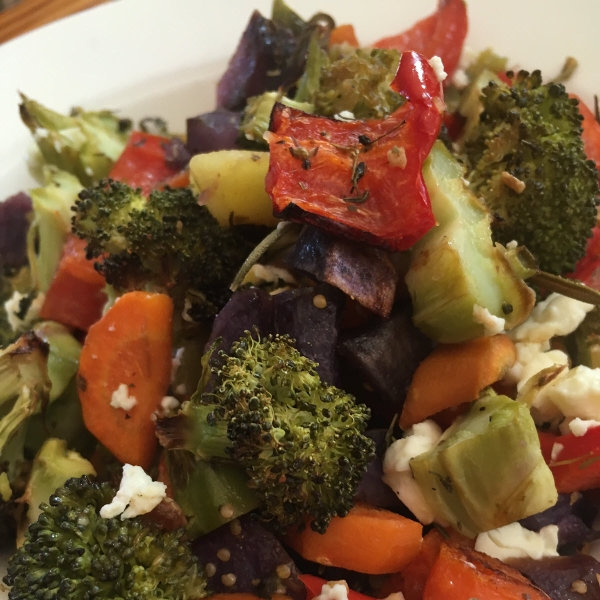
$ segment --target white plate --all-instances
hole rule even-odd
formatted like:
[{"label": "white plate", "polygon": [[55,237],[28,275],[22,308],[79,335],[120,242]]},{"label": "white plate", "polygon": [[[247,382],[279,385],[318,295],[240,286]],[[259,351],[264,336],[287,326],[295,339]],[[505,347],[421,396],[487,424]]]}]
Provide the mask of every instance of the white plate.
[{"label": "white plate", "polygon": [[[0,46],[0,199],[32,185],[25,163],[30,136],[19,120],[17,108],[19,90],[55,109],[66,111],[75,104],[89,108],[112,108],[134,118],[159,114],[167,119],[174,130],[183,130],[185,118],[213,107],[216,81],[223,70],[253,9],[269,14],[270,0],[120,0],[54,23]],[[468,45],[478,50],[489,46],[510,58],[511,65],[529,69],[539,68],[552,76],[558,72],[567,54],[576,57],[581,66],[568,87],[592,106],[594,93],[600,93],[600,38],[596,32],[600,22],[600,2],[596,0],[503,0],[500,4],[486,0],[469,0],[470,27]],[[339,23],[354,23],[360,40],[365,43],[399,32],[434,10],[436,0],[370,0],[366,3],[353,0],[288,0],[305,18],[319,10],[330,12]],[[6,597],[0,589],[0,600]]]}]

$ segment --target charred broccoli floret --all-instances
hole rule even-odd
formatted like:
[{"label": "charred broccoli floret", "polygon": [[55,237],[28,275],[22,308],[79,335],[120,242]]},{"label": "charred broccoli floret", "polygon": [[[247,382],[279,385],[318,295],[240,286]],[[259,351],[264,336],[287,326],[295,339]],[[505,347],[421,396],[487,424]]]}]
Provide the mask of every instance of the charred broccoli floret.
[{"label": "charred broccoli floret", "polygon": [[205,206],[199,206],[190,189],[170,189],[152,192],[147,200],[139,190],[134,190],[125,184],[110,180],[103,180],[96,186],[82,191],[74,206],[73,232],[87,242],[87,255],[89,259],[103,257],[96,265],[98,271],[106,277],[107,282],[120,291],[142,290],[167,291],[176,299],[182,299],[190,289],[202,296],[205,312],[202,316],[211,316],[226,303],[230,295],[228,287],[251,248],[231,230],[220,226]]},{"label": "charred broccoli floret", "polygon": [[310,518],[313,530],[324,532],[333,516],[345,516],[352,506],[357,484],[374,452],[373,442],[363,434],[370,414],[368,409],[342,390],[324,383],[315,370],[316,364],[298,352],[289,337],[276,335],[258,339],[247,333],[233,345],[229,354],[220,352],[221,366],[212,369],[211,391],[198,391],[176,416],[158,420],[157,435],[165,448],[190,450],[199,460],[218,459],[234,462],[245,467],[249,479],[248,486],[255,489],[262,502],[262,516],[282,529]]},{"label": "charred broccoli floret", "polygon": [[403,97],[389,88],[398,67],[400,55],[397,51],[384,49],[356,49],[346,45],[335,45],[326,52],[316,44],[311,44],[306,70],[298,86],[298,92],[294,99],[298,101],[312,103],[316,114],[330,117],[348,110],[358,119],[385,118],[403,103]]},{"label": "charred broccoli floret", "polygon": [[24,544],[10,560],[4,582],[11,587],[8,600],[30,600],[34,598],[76,600],[87,598],[119,598],[123,600],[145,600],[153,598],[172,600],[200,598],[206,595],[205,588],[206,580],[181,530],[166,532],[147,524],[138,518],[122,520],[118,518],[104,519],[99,514],[101,507],[111,502],[115,492],[109,484],[98,484],[85,477],[70,479],[50,497],[48,502],[41,505],[41,515],[30,527]]},{"label": "charred broccoli floret", "polygon": [[492,81],[483,90],[482,101],[483,107],[478,126],[473,128],[464,144],[464,151],[471,168],[468,178],[472,189],[482,197],[494,216],[493,233],[495,240],[503,244],[516,240],[527,247],[537,259],[541,270],[560,275],[572,271],[576,263],[585,253],[586,244],[596,220],[596,204],[599,193],[598,174],[593,162],[586,158],[581,137],[581,116],[577,107],[577,100],[570,98],[561,84],[551,83],[543,86],[540,71],[530,73],[522,71],[512,78],[512,86]]}]

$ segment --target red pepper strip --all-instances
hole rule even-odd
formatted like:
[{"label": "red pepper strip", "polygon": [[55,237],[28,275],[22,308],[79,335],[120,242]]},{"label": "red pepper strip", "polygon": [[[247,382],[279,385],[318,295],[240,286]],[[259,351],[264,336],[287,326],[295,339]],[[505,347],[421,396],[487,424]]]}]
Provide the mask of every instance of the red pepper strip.
[{"label": "red pepper strip", "polygon": [[148,134],[134,130],[130,136],[126,148],[114,164],[108,177],[127,184],[132,187],[141,189],[146,196],[162,182],[178,173],[178,169],[168,166],[165,162],[165,146],[170,140],[166,137]]},{"label": "red pepper strip", "polygon": [[[303,574],[298,577],[304,584],[307,589],[307,593],[306,600],[312,600],[321,594],[322,588],[328,581],[312,575],[307,574]],[[373,600],[373,598],[358,592],[349,589],[348,596],[348,600]]]},{"label": "red pepper strip", "polygon": [[[572,434],[564,435],[556,435],[545,432],[539,432],[540,444],[544,458],[548,464],[554,476],[557,489],[559,493],[568,493],[596,488],[600,487],[600,426],[589,429],[583,436],[578,437]],[[563,447],[552,461],[552,450],[555,444],[559,444]]]},{"label": "red pepper strip", "polygon": [[100,319],[107,297],[103,290],[106,285],[104,277],[97,272],[94,267],[95,260],[87,260],[85,250],[87,242],[71,235],[65,244],[57,271],[45,296],[40,315],[42,319],[56,321],[64,325],[87,331],[90,326]]},{"label": "red pepper strip", "polygon": [[342,122],[304,113],[279,104],[275,106],[271,117],[270,164],[265,184],[272,201],[275,216],[298,222],[309,223],[349,238],[398,251],[406,250],[436,224],[421,171],[423,163],[440,131],[442,110],[441,87],[429,63],[416,53],[404,53],[392,87],[410,100],[384,120]]},{"label": "red pepper strip", "polygon": [[439,0],[437,11],[431,15],[419,21],[409,29],[398,35],[384,38],[375,43],[374,47],[395,49],[401,52],[408,51],[415,51],[429,58],[437,55],[441,58],[446,72],[451,76],[457,68],[468,29],[468,21],[466,3],[462,0]]}]

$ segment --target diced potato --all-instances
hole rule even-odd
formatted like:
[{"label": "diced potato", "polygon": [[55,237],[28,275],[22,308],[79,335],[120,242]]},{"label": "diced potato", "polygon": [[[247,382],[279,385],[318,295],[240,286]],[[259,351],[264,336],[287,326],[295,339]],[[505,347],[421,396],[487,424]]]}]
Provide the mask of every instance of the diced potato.
[{"label": "diced potato", "polygon": [[269,164],[269,153],[243,150],[223,150],[194,156],[190,163],[190,178],[193,188],[199,195],[199,202],[207,207],[222,226],[228,226],[233,213],[232,224],[253,224],[275,227],[279,221],[273,215],[271,200],[265,190],[265,179]]}]

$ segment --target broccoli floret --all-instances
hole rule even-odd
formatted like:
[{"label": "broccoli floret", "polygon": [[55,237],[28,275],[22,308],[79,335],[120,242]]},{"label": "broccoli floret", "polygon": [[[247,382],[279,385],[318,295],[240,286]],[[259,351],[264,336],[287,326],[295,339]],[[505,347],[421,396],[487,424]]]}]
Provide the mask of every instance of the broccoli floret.
[{"label": "broccoli floret", "polygon": [[472,129],[464,144],[464,151],[471,168],[468,178],[472,189],[482,197],[494,216],[493,233],[495,240],[503,244],[516,240],[527,247],[536,258],[541,270],[560,275],[572,271],[576,263],[585,253],[586,242],[596,221],[596,204],[599,193],[598,174],[593,162],[586,158],[581,137],[581,118],[577,100],[570,98],[561,84],[554,83],[543,85],[540,71],[529,73],[522,71],[512,78],[512,86],[492,81],[483,90],[482,100],[483,108],[478,125]]},{"label": "broccoli floret", "polygon": [[48,502],[39,506],[42,512],[37,521],[30,526],[24,545],[10,559],[4,583],[10,586],[9,600],[30,600],[34,598],[76,600],[86,598],[118,598],[124,600],[146,600],[153,597],[168,600],[190,599],[204,597],[206,580],[185,538],[183,530],[166,532],[144,522],[139,518],[122,520],[117,518],[105,519],[99,516],[100,508],[110,502],[116,493],[109,484],[97,484],[85,476],[69,480],[50,497]]},{"label": "broccoli floret", "polygon": [[45,162],[73,174],[86,186],[107,176],[114,163],[124,150],[131,127],[131,120],[120,118],[110,111],[87,112],[75,107],[69,116],[63,115],[47,108],[21,94],[20,116],[24,123],[31,131]]},{"label": "broccoli floret", "polygon": [[152,192],[147,200],[141,192],[119,182],[104,179],[96,186],[82,191],[74,206],[73,230],[79,237],[87,241],[87,255],[89,259],[103,257],[96,265],[98,271],[106,277],[107,282],[119,291],[143,290],[166,291],[181,304],[187,292],[194,292],[200,312],[199,316],[213,316],[227,301],[230,295],[229,286],[234,276],[246,257],[251,247],[231,230],[220,226],[205,206],[200,206],[190,189],[170,189]]},{"label": "broccoli floret", "polygon": [[281,529],[303,522],[306,517],[312,518],[311,527],[323,533],[333,516],[345,516],[352,506],[357,484],[374,452],[373,442],[363,434],[370,415],[369,408],[355,402],[354,397],[339,389],[324,383],[315,370],[316,364],[301,354],[288,336],[270,336],[256,339],[247,333],[233,345],[229,354],[220,352],[221,366],[212,369],[211,391],[198,391],[176,416],[158,420],[157,435],[165,448],[190,450],[201,460],[215,458],[230,461],[245,467],[249,479],[248,486],[255,489],[262,502],[262,517]]},{"label": "broccoli floret", "polygon": [[299,93],[294,99],[312,103],[316,114],[330,117],[348,110],[358,119],[385,118],[400,106],[403,102],[402,96],[390,89],[390,85],[395,75],[399,61],[399,54],[396,50],[378,49],[356,49],[346,45],[335,45],[326,52],[316,45],[311,45],[306,72],[299,85]]}]

